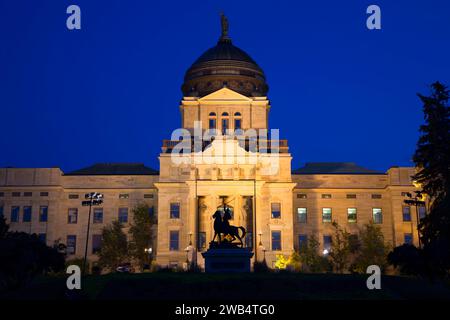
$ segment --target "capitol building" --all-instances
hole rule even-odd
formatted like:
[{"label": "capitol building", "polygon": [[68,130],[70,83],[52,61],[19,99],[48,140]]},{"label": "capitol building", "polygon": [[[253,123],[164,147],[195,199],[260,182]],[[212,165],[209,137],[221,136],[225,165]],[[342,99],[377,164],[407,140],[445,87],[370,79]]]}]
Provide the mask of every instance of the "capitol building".
[{"label": "capitol building", "polygon": [[103,227],[115,220],[122,221],[126,232],[132,219],[132,210],[137,204],[146,203],[157,219],[152,253],[159,266],[181,266],[188,260],[204,266],[203,255],[214,235],[212,214],[226,205],[232,210],[231,224],[244,227],[247,232],[242,242],[255,253],[252,259],[258,261],[266,260],[269,267],[273,266],[278,254],[289,255],[314,235],[320,242],[320,250],[330,250],[334,221],[351,233],[357,233],[365,224],[372,222],[380,227],[386,240],[394,247],[408,242],[418,246],[417,219],[425,214],[424,209],[406,206],[404,202],[406,195],[417,190],[411,179],[416,169],[412,167],[392,167],[386,172],[371,170],[351,162],[339,163],[332,162],[308,163],[302,168],[293,167],[288,141],[278,136],[278,132],[268,127],[271,105],[268,95],[269,88],[263,69],[244,51],[234,45],[228,34],[227,21],[222,18],[222,32],[216,45],[202,53],[186,72],[182,86],[182,99],[179,106],[182,128],[168,128],[167,140],[162,141],[158,171],[138,163],[101,163],[70,172],[64,172],[58,168],[0,168],[0,214],[6,218],[11,230],[35,233],[50,246],[56,241],[67,244],[68,259],[84,256],[88,223],[88,207],[80,205],[86,193],[99,192],[104,195],[104,204],[92,208],[88,246],[88,260],[97,260],[96,252],[101,246],[101,232]]}]

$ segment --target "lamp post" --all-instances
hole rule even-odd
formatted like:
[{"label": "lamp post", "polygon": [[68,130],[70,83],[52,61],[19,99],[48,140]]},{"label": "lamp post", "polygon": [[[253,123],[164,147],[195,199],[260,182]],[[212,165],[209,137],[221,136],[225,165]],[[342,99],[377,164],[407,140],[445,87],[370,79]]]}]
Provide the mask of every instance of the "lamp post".
[{"label": "lamp post", "polygon": [[419,227],[419,219],[418,206],[423,206],[425,205],[425,201],[419,200],[422,199],[422,195],[421,191],[415,191],[416,195],[413,197],[411,193],[406,193],[406,195],[409,199],[404,200],[405,205],[406,204],[415,206],[416,213],[417,229],[418,239],[419,249],[421,246],[420,234]]},{"label": "lamp post", "polygon": [[189,246],[185,248],[186,256],[186,270],[189,270],[189,258],[188,256],[190,248]]},{"label": "lamp post", "polygon": [[260,230],[258,234],[260,238],[259,245],[260,246],[262,246],[262,233]]},{"label": "lamp post", "polygon": [[89,206],[88,223],[87,228],[86,241],[84,258],[83,265],[83,275],[85,275],[86,267],[87,256],[89,237],[90,228],[91,212],[92,206],[96,206],[102,204],[103,202],[103,194],[95,192],[93,192],[85,194],[85,201],[82,201],[82,206]]}]

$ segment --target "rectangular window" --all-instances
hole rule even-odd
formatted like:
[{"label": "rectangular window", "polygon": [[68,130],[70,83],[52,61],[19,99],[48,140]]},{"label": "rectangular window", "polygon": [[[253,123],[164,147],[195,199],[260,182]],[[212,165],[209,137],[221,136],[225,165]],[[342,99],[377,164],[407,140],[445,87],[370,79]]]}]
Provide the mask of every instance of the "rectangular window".
[{"label": "rectangular window", "polygon": [[42,222],[47,222],[48,218],[48,206],[40,206],[39,213],[39,221]]},{"label": "rectangular window", "polygon": [[31,197],[32,196],[32,192],[24,192],[24,197]]},{"label": "rectangular window", "polygon": [[328,235],[324,235],[323,238],[323,244],[324,254],[325,254],[331,251],[332,240],[332,236]]},{"label": "rectangular window", "polygon": [[235,119],[234,122],[234,129],[237,130],[241,129],[241,119]]},{"label": "rectangular window", "polygon": [[282,248],[281,243],[281,231],[272,231],[271,233],[271,237],[272,243],[271,241],[272,247],[272,251],[281,251]]},{"label": "rectangular window", "polygon": [[93,217],[93,223],[103,223],[103,208],[94,208]]},{"label": "rectangular window", "polygon": [[119,194],[119,199],[129,199],[129,194]]},{"label": "rectangular window", "polygon": [[297,193],[297,198],[300,199],[307,199],[307,194],[299,193],[298,195]]},{"label": "rectangular window", "polygon": [[413,237],[412,233],[405,233],[404,236],[404,242],[405,244],[409,244],[412,245],[413,243]]},{"label": "rectangular window", "polygon": [[31,222],[32,216],[32,207],[30,206],[24,206],[23,209],[23,218],[22,216],[23,222]]},{"label": "rectangular window", "polygon": [[20,192],[12,192],[12,197],[20,197]]},{"label": "rectangular window", "polygon": [[307,208],[297,208],[297,218],[299,223],[307,223]]},{"label": "rectangular window", "polygon": [[39,233],[38,235],[38,239],[43,243],[45,244],[46,242],[46,233]]},{"label": "rectangular window", "polygon": [[170,218],[173,219],[179,219],[180,217],[180,203],[176,202],[178,203],[170,203]]},{"label": "rectangular window", "polygon": [[47,192],[40,192],[40,196],[43,197],[48,197],[49,195],[49,193]]},{"label": "rectangular window", "polygon": [[222,119],[222,135],[225,135],[227,130],[229,127],[229,120],[227,119]]},{"label": "rectangular window", "polygon": [[382,214],[382,209],[380,208],[373,208],[372,211],[373,218],[373,222],[376,224],[382,224],[383,219]]},{"label": "rectangular window", "polygon": [[155,211],[153,206],[149,206],[151,207],[148,207],[148,211],[149,217],[150,219],[154,219],[155,217]]},{"label": "rectangular window", "polygon": [[247,232],[245,236],[245,246],[248,248],[253,248],[253,233],[251,232]]},{"label": "rectangular window", "polygon": [[121,223],[127,223],[128,221],[128,208],[119,208],[118,217],[118,221]]},{"label": "rectangular window", "polygon": [[172,251],[178,251],[179,249],[179,231],[170,231],[170,237],[169,250]]},{"label": "rectangular window", "polygon": [[330,208],[322,208],[322,222],[325,223],[331,223],[332,221],[332,209]]},{"label": "rectangular window", "polygon": [[0,192],[0,197],[4,197],[4,192]]},{"label": "rectangular window", "polygon": [[330,194],[323,194],[320,196],[324,199],[331,199],[332,197],[332,195]]},{"label": "rectangular window", "polygon": [[298,237],[299,251],[305,251],[307,247],[307,235],[305,234],[300,234]]},{"label": "rectangular window", "polygon": [[271,215],[272,219],[280,219],[281,217],[281,204],[279,203],[271,203]]},{"label": "rectangular window", "polygon": [[372,199],[381,199],[382,197],[382,195],[380,194],[373,194],[371,195]]},{"label": "rectangular window", "polygon": [[77,194],[69,194],[68,198],[71,199],[79,199],[79,195]]},{"label": "rectangular window", "polygon": [[4,207],[2,206],[0,206],[0,218],[4,217]]},{"label": "rectangular window", "polygon": [[154,195],[152,194],[144,194],[144,198],[148,199],[149,197],[150,199],[154,198]]},{"label": "rectangular window", "polygon": [[346,197],[348,199],[356,199],[356,194],[347,194]]},{"label": "rectangular window", "polygon": [[201,250],[202,249],[206,248],[206,232],[199,232],[198,246]]},{"label": "rectangular window", "polygon": [[102,240],[102,236],[101,234],[97,234],[92,236],[92,254],[98,253],[101,248]]},{"label": "rectangular window", "polygon": [[67,235],[67,240],[66,244],[67,248],[66,249],[66,253],[69,255],[74,255],[76,252],[76,237],[77,239],[76,235]]},{"label": "rectangular window", "polygon": [[78,213],[78,209],[76,208],[69,208],[68,211],[68,224],[75,224],[77,223]]},{"label": "rectangular window", "polygon": [[410,206],[403,206],[403,221],[406,222],[410,222],[411,220],[411,210]]},{"label": "rectangular window", "polygon": [[357,209],[355,208],[347,208],[347,214],[348,222],[351,223],[356,223],[357,221]]},{"label": "rectangular window", "polygon": [[216,129],[216,119],[209,119],[209,129]]},{"label": "rectangular window", "polygon": [[19,213],[20,207],[18,206],[12,206],[11,209],[11,217],[10,221],[13,222],[19,222]]},{"label": "rectangular window", "polygon": [[419,218],[420,220],[424,218],[425,218],[426,214],[426,207],[424,206],[419,206],[418,209]]}]

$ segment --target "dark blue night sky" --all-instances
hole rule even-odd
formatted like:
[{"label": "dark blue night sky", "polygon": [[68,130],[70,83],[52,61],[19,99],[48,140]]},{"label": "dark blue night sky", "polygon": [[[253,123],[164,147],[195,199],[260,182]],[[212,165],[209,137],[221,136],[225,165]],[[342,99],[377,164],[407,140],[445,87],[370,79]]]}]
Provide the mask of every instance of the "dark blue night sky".
[{"label": "dark blue night sky", "polygon": [[[143,162],[157,169],[162,139],[169,139],[172,130],[180,126],[179,103],[184,72],[200,54],[216,43],[220,33],[219,13],[223,10],[228,16],[233,43],[249,53],[264,70],[270,87],[269,96],[272,106],[269,126],[280,129],[280,136],[289,140],[294,170],[307,162],[353,161],[363,166],[384,171],[393,165],[410,166],[423,116],[416,92],[429,93],[428,85],[437,80],[450,84],[450,0],[345,1],[292,1],[206,0],[184,1],[114,0],[0,0],[0,167],[61,167],[65,172],[100,162]],[[82,31],[69,31],[66,27],[66,7],[71,4],[80,5],[82,12]],[[366,27],[366,7],[371,4],[380,5],[382,12],[382,31],[369,31]]]}]

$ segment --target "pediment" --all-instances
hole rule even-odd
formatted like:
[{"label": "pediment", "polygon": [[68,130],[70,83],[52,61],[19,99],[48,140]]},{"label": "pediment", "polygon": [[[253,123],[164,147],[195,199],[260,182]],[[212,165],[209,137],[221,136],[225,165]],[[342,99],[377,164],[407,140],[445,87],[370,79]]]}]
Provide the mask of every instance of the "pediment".
[{"label": "pediment", "polygon": [[228,88],[224,87],[224,88],[218,90],[214,92],[199,99],[199,101],[203,102],[206,101],[234,101],[249,102],[253,100],[239,93]]}]

